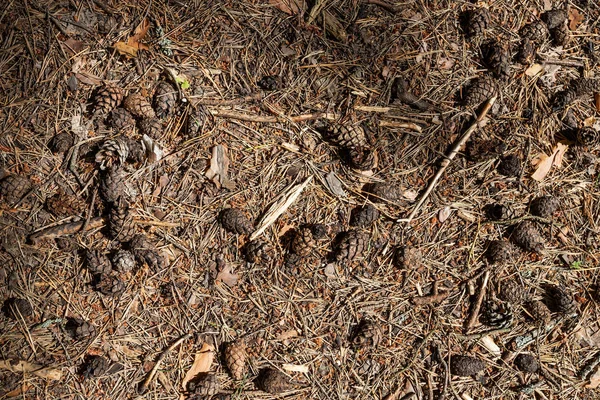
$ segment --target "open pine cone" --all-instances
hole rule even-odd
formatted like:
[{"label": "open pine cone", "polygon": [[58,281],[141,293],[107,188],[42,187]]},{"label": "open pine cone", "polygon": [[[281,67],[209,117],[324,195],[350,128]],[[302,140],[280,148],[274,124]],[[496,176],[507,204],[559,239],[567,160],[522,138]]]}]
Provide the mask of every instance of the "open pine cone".
[{"label": "open pine cone", "polygon": [[119,202],[119,204],[113,203],[113,204],[109,211],[108,218],[109,234],[111,238],[122,242],[126,242],[132,239],[136,232],[136,227],[133,218],[133,214],[130,209],[128,204],[124,202]]},{"label": "open pine cone", "polygon": [[155,118],[156,116],[155,112],[150,104],[146,98],[140,94],[129,94],[123,101],[123,107],[128,111],[135,116],[139,118]]},{"label": "open pine cone", "polygon": [[154,95],[153,100],[153,104],[156,115],[159,118],[164,118],[168,116],[175,108],[177,101],[178,92],[172,85],[165,81],[162,81],[157,84]]},{"label": "open pine cone", "polygon": [[31,181],[27,178],[20,175],[13,174],[9,175],[0,181],[0,195],[2,199],[7,205],[12,206],[16,205],[29,191],[32,187]]},{"label": "open pine cone", "polygon": [[111,168],[120,166],[124,164],[129,155],[129,148],[127,142],[124,138],[117,137],[117,138],[106,140],[97,153],[94,160],[98,163],[101,170],[109,169]]},{"label": "open pine cone", "polygon": [[94,114],[99,115],[104,115],[108,113],[112,110],[119,106],[123,99],[123,92],[121,88],[110,84],[106,84],[98,89],[95,96],[94,101],[95,105],[94,110]]}]

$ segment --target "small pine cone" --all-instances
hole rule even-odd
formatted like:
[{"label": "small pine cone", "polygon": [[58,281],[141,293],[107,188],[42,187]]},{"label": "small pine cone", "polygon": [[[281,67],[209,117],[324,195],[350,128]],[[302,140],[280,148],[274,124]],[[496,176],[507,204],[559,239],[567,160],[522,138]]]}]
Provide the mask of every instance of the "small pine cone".
[{"label": "small pine cone", "polygon": [[92,337],[96,335],[96,329],[94,325],[86,321],[80,319],[74,318],[68,318],[67,322],[65,325],[65,330],[76,340],[80,340]]},{"label": "small pine cone", "polygon": [[124,164],[129,155],[129,149],[125,138],[117,137],[118,138],[106,140],[102,145],[95,157],[95,161],[100,164],[99,166],[101,170],[109,169]]},{"label": "small pine cone", "polygon": [[522,64],[529,64],[532,60],[536,54],[538,45],[535,42],[528,38],[524,38],[521,43],[517,56],[517,60]]},{"label": "small pine cone", "polygon": [[496,328],[505,328],[511,326],[514,318],[510,304],[493,301],[487,301],[483,303],[480,316],[480,322],[488,326]]},{"label": "small pine cone", "polygon": [[364,228],[369,227],[376,221],[377,221],[380,215],[379,210],[371,204],[366,204],[365,206],[359,207],[352,210],[350,220],[350,226],[354,226]]},{"label": "small pine cone", "polygon": [[516,155],[510,155],[501,159],[501,160],[497,167],[497,171],[502,175],[510,177],[517,177],[521,174],[522,160]]},{"label": "small pine cone", "polygon": [[517,368],[518,369],[523,372],[534,373],[539,370],[539,364],[536,358],[529,354],[520,354],[515,358],[514,363]]},{"label": "small pine cone", "polygon": [[86,379],[91,379],[100,377],[106,374],[110,368],[111,362],[105,358],[101,356],[96,355],[90,357],[84,367],[82,374]]},{"label": "small pine cone", "polygon": [[139,128],[141,133],[155,140],[159,139],[163,133],[163,127],[161,122],[156,118],[148,118],[139,122]]},{"label": "small pine cone", "polygon": [[112,262],[114,269],[121,273],[129,272],[133,270],[136,266],[135,257],[133,253],[129,251],[121,249],[117,251],[113,257]]},{"label": "small pine cone", "polygon": [[153,100],[153,104],[156,115],[159,118],[165,118],[174,110],[177,103],[178,92],[172,85],[165,81],[162,81],[157,84],[154,95]]},{"label": "small pine cone", "polygon": [[498,87],[496,81],[492,78],[487,76],[483,76],[470,83],[464,96],[464,105],[470,107],[478,107],[484,102],[498,94]]},{"label": "small pine cone", "polygon": [[101,177],[99,188],[99,193],[103,200],[109,203],[113,203],[121,199],[125,198],[125,192],[124,188],[125,182],[125,171],[121,168],[112,168],[104,173]]},{"label": "small pine cone", "polygon": [[33,309],[29,301],[25,299],[11,297],[5,300],[2,309],[3,313],[9,318],[16,320],[23,318],[27,318],[33,314]]},{"label": "small pine cone", "polygon": [[335,124],[327,133],[327,139],[339,146],[343,148],[364,147],[368,147],[367,137],[363,128],[359,125],[349,125]]},{"label": "small pine cone", "polygon": [[379,325],[372,321],[371,320],[363,319],[356,328],[355,332],[352,338],[352,343],[356,348],[364,350],[374,349],[381,343],[383,335],[382,331]]},{"label": "small pine cone", "polygon": [[581,78],[572,83],[572,87],[571,89],[578,97],[595,93],[600,92],[600,79],[596,78]]},{"label": "small pine cone", "polygon": [[533,301],[528,301],[525,306],[535,321],[540,324],[547,324],[551,319],[551,313],[547,306],[542,302],[538,300]]},{"label": "small pine cone", "polygon": [[552,42],[556,46],[565,46],[569,43],[570,39],[570,30],[566,24],[562,24],[556,28],[551,31]]},{"label": "small pine cone", "polygon": [[421,251],[417,248],[412,246],[403,246],[397,248],[394,253],[393,264],[398,268],[408,270],[420,267],[423,260],[423,256]]},{"label": "small pine cone", "polygon": [[357,230],[351,230],[343,233],[335,249],[335,257],[338,262],[344,261],[347,262],[351,262],[356,259],[362,257],[364,253],[368,250],[369,236],[367,233]]},{"label": "small pine cone", "polygon": [[74,195],[68,194],[61,190],[59,192],[46,199],[46,209],[55,216],[60,217],[77,216],[82,214],[86,207],[86,203],[81,199]]},{"label": "small pine cone", "polygon": [[557,286],[550,286],[546,288],[546,290],[548,299],[553,310],[561,314],[566,315],[578,312],[578,308],[577,304],[571,295],[567,291],[562,289]]},{"label": "small pine cone", "polygon": [[58,154],[65,154],[74,144],[74,139],[73,135],[68,132],[61,132],[53,137],[50,142],[49,146],[53,153]]},{"label": "small pine cone", "polygon": [[247,371],[247,358],[248,358],[245,341],[237,340],[226,345],[224,353],[224,362],[232,377],[235,381],[243,379]]},{"label": "small pine cone", "polygon": [[596,146],[600,143],[600,133],[592,127],[584,127],[577,130],[576,137],[576,141],[578,145],[591,147]]},{"label": "small pine cone", "polygon": [[303,257],[295,253],[289,253],[284,255],[284,266],[286,270],[290,270],[291,271],[298,267],[303,260]]},{"label": "small pine cone", "polygon": [[123,107],[128,111],[135,116],[139,118],[155,118],[156,115],[151,105],[145,97],[140,94],[130,94],[124,99],[123,103]]},{"label": "small pine cone", "polygon": [[134,118],[129,111],[121,107],[118,107],[111,111],[109,118],[109,123],[112,128],[117,132],[128,132],[132,131],[136,123]]},{"label": "small pine cone", "polygon": [[94,99],[95,106],[94,110],[94,114],[99,115],[104,115],[108,113],[112,110],[119,106],[123,99],[123,93],[122,89],[113,85],[107,84],[99,88]]},{"label": "small pine cone", "polygon": [[329,230],[327,226],[323,224],[311,224],[310,227],[314,239],[319,241],[328,239],[328,236]]},{"label": "small pine cone", "polygon": [[189,383],[189,392],[193,394],[187,399],[190,400],[196,399],[199,400],[203,400],[210,399],[210,397],[216,395],[220,390],[220,384],[217,377],[215,373],[202,373],[200,376]]},{"label": "small pine cone", "polygon": [[485,369],[485,363],[478,359],[474,357],[467,356],[461,355],[452,355],[450,363],[450,374],[458,376],[472,376],[477,374]]},{"label": "small pine cone", "polygon": [[85,263],[86,267],[91,273],[96,274],[107,274],[112,271],[112,267],[110,261],[106,255],[99,250],[86,250],[85,255]]},{"label": "small pine cone", "polygon": [[520,34],[521,37],[531,40],[534,43],[539,45],[548,39],[549,35],[549,30],[545,23],[541,21],[535,21],[526,25],[521,29]]},{"label": "small pine cone", "polygon": [[498,296],[501,300],[505,301],[513,305],[520,305],[525,300],[526,294],[523,288],[520,284],[513,280],[508,280],[503,282],[499,291]]},{"label": "small pine cone", "polygon": [[531,214],[545,218],[552,216],[559,208],[560,204],[559,199],[553,196],[548,195],[539,197],[533,200],[530,205],[530,210]]},{"label": "small pine cone", "polygon": [[491,20],[491,16],[489,10],[485,8],[478,8],[469,12],[468,15],[466,31],[469,38],[474,38],[483,35],[485,31],[488,27]]},{"label": "small pine cone", "polygon": [[512,261],[517,254],[517,250],[513,244],[505,240],[495,240],[491,241],[486,252],[486,256],[491,264],[503,264],[507,262]]},{"label": "small pine cone", "polygon": [[144,147],[140,141],[133,139],[129,137],[125,137],[123,138],[127,145],[129,152],[127,160],[133,162],[142,162],[146,157],[146,151]]},{"label": "small pine cone", "polygon": [[162,270],[165,264],[164,258],[156,248],[156,244],[151,243],[144,235],[138,234],[133,236],[129,243],[129,248],[139,263],[146,263],[152,270],[157,271]]},{"label": "small pine cone", "polygon": [[360,171],[367,171],[372,170],[375,166],[375,154],[371,148],[367,147],[355,147],[344,149],[342,153],[344,159],[347,160],[348,164],[353,168]]},{"label": "small pine cone", "polygon": [[535,223],[531,221],[524,221],[515,227],[511,236],[511,240],[520,247],[527,251],[531,251],[539,253],[544,250],[544,241]]},{"label": "small pine cone", "polygon": [[510,69],[510,51],[507,45],[504,45],[498,42],[495,42],[485,48],[484,57],[487,65],[496,78],[507,81],[511,78]]},{"label": "small pine cone", "polygon": [[244,248],[244,255],[247,262],[252,263],[267,263],[271,261],[274,256],[275,250],[272,245],[268,242],[261,239],[257,239],[252,241],[248,242]]},{"label": "small pine cone", "polygon": [[559,92],[554,96],[553,101],[553,111],[557,112],[562,110],[576,100],[578,97],[574,90],[568,89]]},{"label": "small pine cone", "polygon": [[128,205],[121,202],[119,205],[113,204],[109,211],[108,217],[109,233],[111,238],[121,242],[126,242],[132,239],[135,234],[136,228],[133,218],[133,215]]},{"label": "small pine cone", "polygon": [[122,281],[117,273],[113,271],[113,272],[95,275],[93,283],[94,289],[105,295],[110,296],[120,296],[126,289],[126,284]]},{"label": "small pine cone", "polygon": [[380,203],[388,201],[391,202],[395,202],[401,200],[403,196],[401,190],[397,187],[392,184],[384,182],[377,182],[366,185],[363,190],[368,193],[371,200],[376,203]]},{"label": "small pine cone", "polygon": [[202,105],[198,103],[195,107],[190,109],[187,120],[187,134],[192,136],[203,133],[204,129],[208,127],[212,121],[213,118],[209,111]]},{"label": "small pine cone", "polygon": [[220,222],[224,229],[230,232],[240,234],[248,234],[252,233],[254,229],[253,225],[244,212],[239,209],[235,208],[228,208],[221,211],[218,218]]},{"label": "small pine cone", "polygon": [[541,19],[546,25],[549,30],[553,30],[566,22],[568,16],[566,10],[562,9],[555,9],[544,12],[541,16]]},{"label": "small pine cone", "polygon": [[288,391],[294,388],[287,375],[274,368],[267,368],[262,370],[261,370],[256,380],[256,386],[261,390],[268,393],[273,394],[280,394],[284,392]]},{"label": "small pine cone", "polygon": [[296,254],[302,257],[309,255],[312,251],[317,245],[316,241],[313,235],[311,228],[308,226],[303,226],[298,229],[291,242],[291,251]]},{"label": "small pine cone", "polygon": [[507,220],[514,219],[519,217],[519,213],[511,206],[506,204],[498,203],[493,204],[485,206],[485,212],[488,219],[493,220]]},{"label": "small pine cone", "polygon": [[281,79],[277,76],[264,76],[257,82],[257,86],[258,86],[262,89],[268,91],[273,91],[278,89],[281,85]]},{"label": "small pine cone", "polygon": [[19,175],[14,174],[6,176],[0,183],[0,195],[5,203],[10,206],[14,206],[27,194],[32,187],[31,181],[27,178]]}]

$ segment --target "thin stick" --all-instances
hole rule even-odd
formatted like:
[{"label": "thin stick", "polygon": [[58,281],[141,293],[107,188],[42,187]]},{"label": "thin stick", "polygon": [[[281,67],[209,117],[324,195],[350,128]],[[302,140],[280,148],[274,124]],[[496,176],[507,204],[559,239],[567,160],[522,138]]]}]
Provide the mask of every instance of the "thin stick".
[{"label": "thin stick", "polygon": [[[51,227],[44,229],[29,236],[29,240],[35,245],[44,239],[49,239],[74,234],[80,231],[85,223],[85,221],[77,221]],[[89,223],[87,223],[86,230],[90,230],[104,226],[106,222],[104,217],[95,217],[90,219]]]},{"label": "thin stick", "polygon": [[381,127],[402,128],[410,129],[417,132],[422,132],[422,128],[418,125],[413,123],[398,122],[390,121],[380,121],[379,126]]},{"label": "thin stick", "polygon": [[190,102],[194,105],[200,104],[201,105],[213,105],[226,106],[240,104],[253,101],[259,100],[263,97],[261,93],[255,93],[244,97],[233,99],[222,99],[200,98],[195,98],[194,96],[190,96]]},{"label": "thin stick", "polygon": [[211,114],[218,117],[229,118],[252,122],[268,123],[289,122],[299,122],[323,118],[333,120],[338,119],[339,116],[333,113],[326,113],[320,112],[308,114],[304,114],[295,116],[283,117],[255,115],[245,114],[233,111],[223,110],[210,110]]},{"label": "thin stick", "polygon": [[148,389],[149,384],[150,384],[159,368],[166,355],[183,342],[193,336],[189,333],[181,337],[170,346],[161,353],[152,369],[138,388],[138,392],[141,394],[145,393]]},{"label": "thin stick", "polygon": [[483,282],[482,282],[478,297],[471,314],[469,319],[465,325],[465,330],[467,331],[471,329],[475,323],[479,314],[480,309],[484,298],[487,286],[489,280],[490,272],[491,271],[487,270],[484,275]]},{"label": "thin stick", "polygon": [[488,100],[483,109],[475,121],[467,130],[463,135],[453,146],[448,155],[442,161],[441,166],[436,174],[428,186],[425,192],[407,219],[400,219],[396,222],[411,222],[419,210],[431,193],[439,180],[447,168],[458,153],[460,148],[466,143],[472,134],[478,127],[479,123],[483,120],[490,110],[496,100],[496,96],[495,96]]}]

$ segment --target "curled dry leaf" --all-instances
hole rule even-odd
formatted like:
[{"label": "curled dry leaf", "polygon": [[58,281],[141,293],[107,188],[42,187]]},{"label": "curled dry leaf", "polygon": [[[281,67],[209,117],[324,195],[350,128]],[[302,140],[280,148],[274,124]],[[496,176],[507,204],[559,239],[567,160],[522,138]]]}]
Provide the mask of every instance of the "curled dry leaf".
[{"label": "curled dry leaf", "polygon": [[569,7],[568,13],[569,27],[570,30],[573,31],[577,30],[577,29],[585,19],[584,15],[578,11],[575,7]]},{"label": "curled dry leaf", "polygon": [[181,386],[184,390],[187,388],[188,383],[201,373],[209,372],[211,366],[214,359],[215,354],[214,347],[204,342],[200,350],[200,351],[195,354],[194,362],[182,381]]},{"label": "curled dry leaf", "polygon": [[63,375],[61,369],[50,368],[23,360],[15,359],[10,359],[6,360],[0,360],[0,369],[3,369],[18,373],[28,372],[45,379],[56,380],[61,380]]},{"label": "curled dry leaf", "polygon": [[234,184],[227,177],[228,172],[229,160],[227,156],[227,148],[223,145],[220,144],[213,147],[212,150],[211,160],[209,169],[205,172],[205,176],[213,182],[219,190],[223,186],[229,189],[234,189]]},{"label": "curled dry leaf", "polygon": [[552,166],[560,167],[562,162],[563,157],[568,147],[569,146],[562,143],[557,143],[553,150],[553,153],[549,156],[543,153],[537,156],[534,161],[534,165],[536,165],[536,170],[531,178],[537,181],[542,181],[546,176],[549,172]]},{"label": "curled dry leaf", "polygon": [[163,152],[162,148],[158,144],[158,143],[148,136],[144,134],[142,140],[142,144],[146,152],[148,160],[151,162],[156,162],[163,158]]},{"label": "curled dry leaf", "polygon": [[238,284],[239,276],[235,271],[234,273],[233,267],[229,264],[225,264],[222,268],[218,273],[215,280],[221,282],[225,283],[227,286],[232,287]]}]

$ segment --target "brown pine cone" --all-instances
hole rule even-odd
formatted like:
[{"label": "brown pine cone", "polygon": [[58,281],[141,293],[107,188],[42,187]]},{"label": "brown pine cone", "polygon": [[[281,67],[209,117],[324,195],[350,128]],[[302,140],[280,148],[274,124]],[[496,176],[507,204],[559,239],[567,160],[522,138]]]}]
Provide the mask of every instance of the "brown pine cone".
[{"label": "brown pine cone", "polygon": [[175,108],[177,102],[178,92],[172,85],[165,81],[160,81],[157,85],[155,91],[153,99],[153,104],[156,115],[159,118],[164,118],[168,116]]},{"label": "brown pine cone", "polygon": [[85,255],[85,263],[86,267],[91,273],[96,274],[106,274],[112,272],[112,267],[110,261],[106,255],[99,250],[86,250]]},{"label": "brown pine cone", "polygon": [[549,30],[553,30],[566,22],[568,16],[566,10],[562,9],[553,9],[543,13],[541,16],[541,19],[546,25]]},{"label": "brown pine cone", "polygon": [[254,230],[253,224],[248,218],[244,212],[239,209],[235,208],[228,208],[221,211],[218,218],[220,222],[224,229],[230,232],[240,234],[251,234]]},{"label": "brown pine cone", "polygon": [[113,203],[109,211],[108,218],[109,236],[113,239],[122,242],[130,241],[134,236],[136,232],[136,228],[131,210],[130,211],[129,205],[124,202],[119,202],[119,204]]},{"label": "brown pine cone", "polygon": [[576,137],[576,141],[578,145],[591,147],[596,146],[600,144],[600,133],[592,127],[584,127],[577,130]]},{"label": "brown pine cone", "polygon": [[152,107],[148,101],[145,97],[138,93],[139,94],[131,94],[126,97],[123,102],[123,107],[128,111],[135,116],[139,118],[155,118],[156,115]]},{"label": "brown pine cone", "polygon": [[124,137],[122,138],[127,145],[129,152],[127,160],[133,162],[142,162],[146,157],[146,151],[141,141],[128,137]]},{"label": "brown pine cone", "polygon": [[71,216],[79,216],[86,210],[86,203],[81,199],[74,195],[67,194],[63,190],[59,190],[56,194],[46,199],[46,209],[51,213],[59,218]]},{"label": "brown pine cone", "polygon": [[243,379],[247,371],[247,366],[246,362],[248,357],[245,342],[241,340],[236,340],[238,341],[231,342],[226,345],[224,353],[224,358],[225,364],[233,379],[237,381]]},{"label": "brown pine cone", "polygon": [[510,177],[517,177],[521,174],[522,160],[516,155],[508,155],[500,160],[500,162],[497,167],[497,171],[502,175]]},{"label": "brown pine cone", "polygon": [[397,248],[394,253],[393,264],[398,268],[408,270],[420,267],[422,263],[423,259],[422,252],[418,248],[410,246],[402,246]]},{"label": "brown pine cone", "polygon": [[335,257],[338,262],[344,261],[345,262],[351,262],[356,259],[364,256],[368,249],[369,241],[369,236],[367,233],[357,230],[350,230],[342,234],[340,239],[335,248]]},{"label": "brown pine cone", "polygon": [[261,370],[255,382],[257,387],[261,390],[268,393],[273,394],[280,394],[284,392],[288,391],[294,388],[294,386],[290,381],[287,375],[274,368],[267,368],[262,370]]},{"label": "brown pine cone", "polygon": [[367,171],[371,170],[375,168],[375,154],[371,148],[359,146],[360,147],[355,147],[343,149],[342,154],[343,157],[351,167],[357,170],[362,171]]},{"label": "brown pine cone", "polygon": [[547,324],[551,319],[551,313],[547,306],[542,302],[538,300],[528,301],[525,305],[525,307],[529,312],[535,321],[540,324]]},{"label": "brown pine cone", "polygon": [[101,170],[109,169],[124,164],[129,155],[129,150],[126,139],[117,136],[116,138],[107,140],[104,142],[95,156],[95,161],[100,164],[99,166]]},{"label": "brown pine cone", "polygon": [[108,121],[111,127],[117,132],[128,132],[132,131],[136,123],[134,117],[125,108],[119,107],[111,111]]},{"label": "brown pine cone", "polygon": [[94,289],[107,296],[112,296],[116,297],[120,295],[125,292],[126,288],[126,284],[120,278],[119,274],[114,271],[108,273],[101,274],[95,275],[93,283]]},{"label": "brown pine cone", "polygon": [[474,357],[467,356],[461,355],[452,355],[450,363],[450,371],[452,375],[461,376],[472,376],[477,374],[485,369],[485,363],[478,359]]},{"label": "brown pine cone", "polygon": [[109,203],[113,203],[126,197],[124,185],[125,185],[125,171],[121,168],[112,168],[102,174],[99,187],[99,193],[103,200]]},{"label": "brown pine cone", "polygon": [[560,203],[559,199],[555,197],[550,195],[546,195],[537,198],[532,201],[530,205],[530,210],[531,214],[545,218],[552,216],[559,209]]},{"label": "brown pine cone", "polygon": [[33,186],[30,180],[26,177],[19,175],[13,174],[9,175],[0,181],[0,195],[5,203],[9,206],[13,206],[17,204],[29,191]]},{"label": "brown pine cone", "polygon": [[548,28],[544,22],[540,21],[535,21],[526,25],[521,29],[520,34],[521,37],[531,40],[534,43],[538,45],[542,43],[547,40],[549,36],[549,32]]},{"label": "brown pine cone", "polygon": [[74,318],[68,318],[67,322],[65,325],[65,330],[76,340],[80,340],[92,337],[96,335],[96,329],[94,325],[86,321],[80,319]]},{"label": "brown pine cone", "polygon": [[499,298],[513,305],[518,305],[522,304],[526,297],[526,294],[523,288],[519,283],[514,280],[507,280],[502,283],[498,295]]},{"label": "brown pine cone", "polygon": [[273,259],[275,254],[275,250],[271,244],[267,241],[261,239],[257,239],[252,241],[248,242],[244,248],[244,255],[247,262],[252,263],[268,263]]},{"label": "brown pine cone", "polygon": [[519,214],[512,206],[505,204],[499,203],[494,204],[490,204],[485,207],[485,212],[488,219],[493,220],[508,220],[518,218]]},{"label": "brown pine cone", "polygon": [[68,132],[61,132],[53,137],[49,143],[49,147],[54,154],[65,154],[74,144],[74,138],[72,134]]},{"label": "brown pine cone", "polygon": [[517,250],[513,244],[505,240],[494,240],[490,242],[490,243],[486,252],[486,256],[491,264],[503,264],[507,262],[512,261],[518,254]]},{"label": "brown pine cone", "polygon": [[547,286],[546,291],[547,297],[553,310],[561,314],[566,315],[578,312],[578,308],[577,304],[571,295],[566,291],[557,286]]},{"label": "brown pine cone", "polygon": [[354,334],[352,338],[352,344],[357,348],[363,350],[375,349],[381,342],[383,337],[383,333],[379,325],[372,321],[367,319],[363,319],[356,328]]},{"label": "brown pine cone", "polygon": [[100,377],[105,375],[108,371],[111,365],[110,361],[101,356],[95,355],[89,358],[86,363],[82,372],[82,375],[87,379],[91,379]]},{"label": "brown pine cone", "polygon": [[523,221],[512,230],[511,240],[520,247],[527,251],[531,251],[539,253],[544,250],[544,241],[535,223],[531,221]]},{"label": "brown pine cone", "polygon": [[380,203],[388,201],[391,202],[395,202],[401,200],[403,196],[401,190],[397,187],[392,184],[384,182],[377,182],[366,185],[363,190],[368,193],[371,200],[376,203]]},{"label": "brown pine cone", "polygon": [[293,238],[291,242],[291,251],[296,254],[302,257],[309,255],[313,249],[317,247],[317,244],[312,232],[311,228],[308,226],[303,226],[298,229]]},{"label": "brown pine cone", "polygon": [[140,121],[139,126],[140,132],[155,140],[159,139],[163,133],[163,127],[161,122],[156,118],[148,118]]},{"label": "brown pine cone", "polygon": [[335,144],[343,148],[363,147],[367,148],[369,147],[366,135],[364,129],[359,125],[348,125],[336,124],[328,130],[326,134],[326,138]]},{"label": "brown pine cone", "polygon": [[202,373],[199,377],[195,378],[192,382],[189,383],[189,391],[192,395],[186,398],[189,400],[206,400],[217,394],[220,390],[220,384],[217,377],[215,373]]},{"label": "brown pine cone", "polygon": [[376,221],[377,221],[380,215],[379,210],[371,204],[364,205],[366,206],[358,207],[352,210],[349,224],[352,226],[360,227],[362,228],[369,227]]},{"label": "brown pine cone", "polygon": [[146,236],[139,234],[133,236],[129,243],[129,248],[139,263],[146,263],[153,271],[161,271],[165,265],[165,260],[164,258],[156,247]]},{"label": "brown pine cone", "polygon": [[483,76],[476,79],[467,87],[463,102],[465,106],[472,107],[478,107],[484,102],[498,94],[498,87],[496,81],[492,78],[487,76]]},{"label": "brown pine cone", "polygon": [[33,314],[33,309],[29,301],[25,299],[12,297],[5,300],[3,304],[2,310],[6,317],[16,320],[23,318],[27,318]]},{"label": "brown pine cone", "polygon": [[133,270],[136,266],[136,262],[134,254],[131,252],[126,250],[120,249],[115,254],[112,259],[112,264],[115,270],[121,273],[129,272]]},{"label": "brown pine cone", "polygon": [[538,46],[535,42],[528,38],[523,38],[520,45],[519,50],[517,54],[517,61],[523,64],[529,64],[533,59],[537,51]]},{"label": "brown pine cone", "polygon": [[511,308],[509,304],[496,301],[488,300],[483,303],[481,308],[480,321],[482,324],[499,329],[508,327],[512,324],[514,316]]},{"label": "brown pine cone", "polygon": [[104,115],[108,113],[112,110],[119,106],[123,99],[123,93],[122,89],[114,85],[106,84],[97,90],[94,100],[95,105],[94,112],[95,115]]},{"label": "brown pine cone", "polygon": [[515,366],[521,371],[531,373],[536,373],[539,369],[539,364],[536,358],[529,354],[518,354],[514,361]]},{"label": "brown pine cone", "polygon": [[574,90],[566,89],[567,90],[560,91],[554,96],[553,101],[553,111],[557,112],[562,110],[576,100],[578,97]]},{"label": "brown pine cone", "polygon": [[486,161],[487,160],[498,157],[498,155],[506,151],[506,144],[499,140],[495,139],[488,139],[474,138],[467,143],[466,152],[468,158],[476,162]]},{"label": "brown pine cone", "polygon": [[556,46],[565,46],[569,43],[570,39],[570,30],[565,23],[550,31],[553,43]]},{"label": "brown pine cone", "polygon": [[507,45],[504,45],[496,41],[484,48],[484,59],[489,68],[496,78],[507,81],[511,78],[510,69],[510,50]]},{"label": "brown pine cone", "polygon": [[188,113],[187,122],[187,134],[192,136],[203,133],[204,129],[209,127],[212,122],[213,118],[209,111],[201,104],[198,104],[194,107],[189,109]]},{"label": "brown pine cone", "polygon": [[264,76],[258,81],[257,82],[257,86],[264,90],[269,91],[277,90],[282,84],[281,79],[279,76],[271,75],[266,75],[268,76]]},{"label": "brown pine cone", "polygon": [[485,8],[476,8],[478,9],[471,10],[468,14],[467,25],[466,29],[468,38],[474,38],[483,35],[485,31],[488,27],[491,20],[491,16],[489,10]]}]

